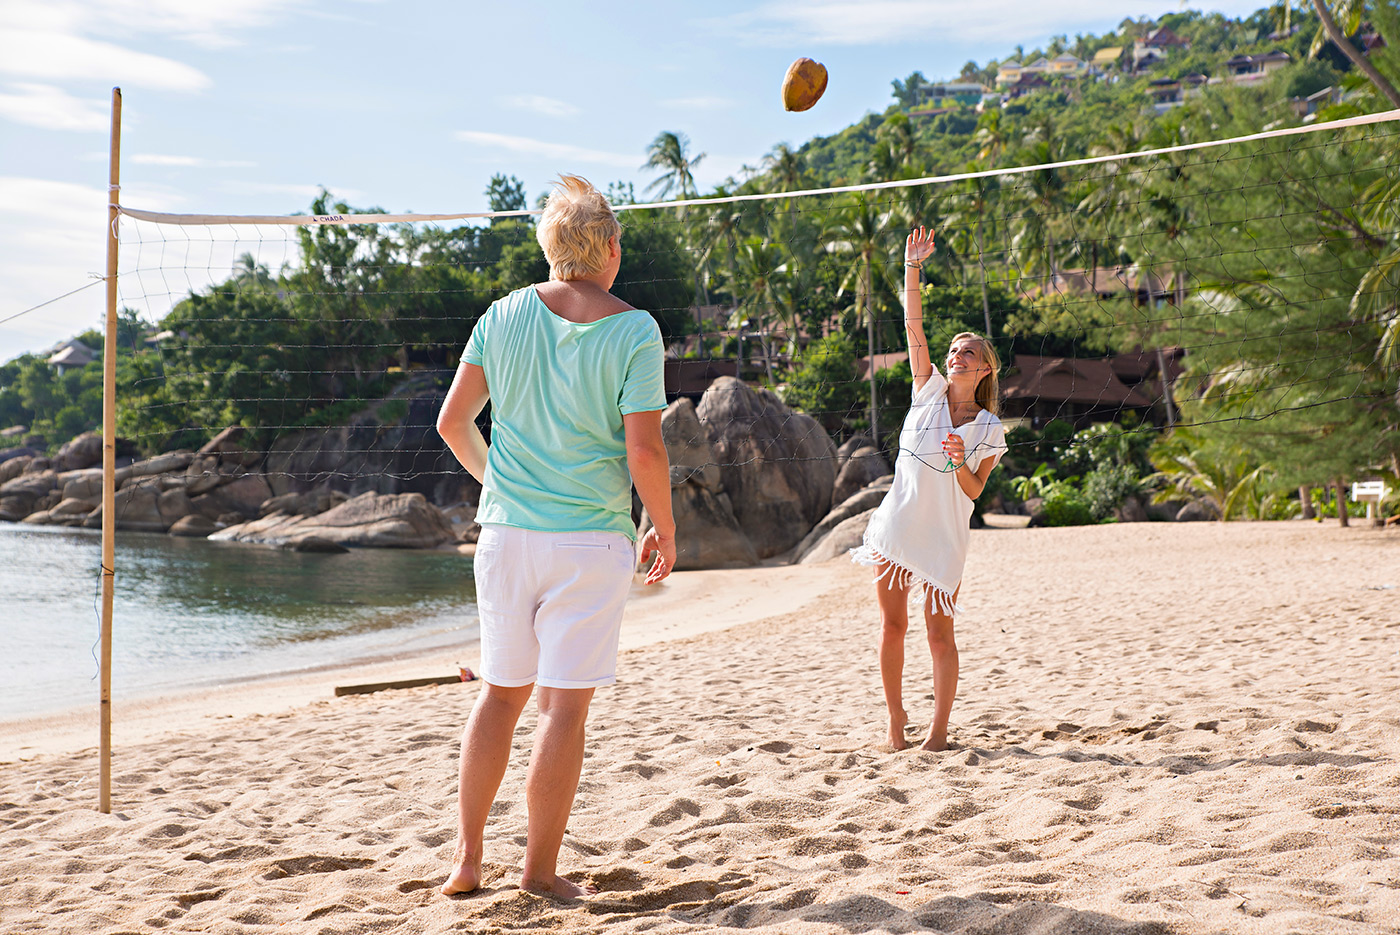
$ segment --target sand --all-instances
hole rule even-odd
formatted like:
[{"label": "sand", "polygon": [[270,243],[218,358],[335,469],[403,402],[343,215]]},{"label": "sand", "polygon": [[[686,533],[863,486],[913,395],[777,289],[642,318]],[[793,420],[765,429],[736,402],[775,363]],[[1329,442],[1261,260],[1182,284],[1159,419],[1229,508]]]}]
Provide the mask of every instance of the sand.
[{"label": "sand", "polygon": [[[631,606],[618,686],[597,693],[582,781],[560,869],[601,892],[569,905],[516,889],[524,841],[523,768],[534,718],[527,712],[487,836],[487,885],[477,894],[447,899],[436,892],[452,853],[457,733],[479,686],[470,683],[294,703],[270,694],[260,712],[223,716],[221,697],[171,712],[149,738],[118,745],[112,815],[97,813],[94,753],[42,743],[0,767],[0,932],[404,933],[549,931],[690,933],[695,931],[1042,933],[1385,933],[1400,926],[1400,531],[1293,524],[1171,524],[974,532],[958,627],[963,676],[946,753],[882,750],[883,712],[875,660],[876,617],[866,570],[846,564],[686,574]],[[906,687],[913,736],[932,711],[927,653],[911,629]]]}]

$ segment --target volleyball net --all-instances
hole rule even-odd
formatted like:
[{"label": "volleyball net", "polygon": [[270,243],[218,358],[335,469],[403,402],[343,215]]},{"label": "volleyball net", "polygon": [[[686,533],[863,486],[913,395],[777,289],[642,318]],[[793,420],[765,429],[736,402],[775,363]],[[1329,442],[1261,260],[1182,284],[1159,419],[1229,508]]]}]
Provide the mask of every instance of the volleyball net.
[{"label": "volleyball net", "polygon": [[[987,333],[1001,356],[1002,419],[1009,430],[1003,498],[1010,502],[1135,461],[1137,490],[1152,467],[1210,456],[1239,475],[1265,463],[1284,488],[1396,470],[1397,257],[1400,253],[1399,111],[1234,138],[1059,160],[1050,134],[1030,144],[1042,163],[812,190],[770,171],[730,194],[669,203],[621,204],[623,264],[614,293],[656,317],[666,341],[666,396],[696,405],[701,430],[689,468],[716,467],[736,487],[747,464],[793,469],[828,458],[838,475],[854,454],[887,467],[900,457],[898,435],[913,389],[901,307],[904,239],[913,224],[934,227],[939,245],[923,270],[924,322],[934,363],[957,332]],[[119,291],[124,316],[141,323],[119,368],[119,433],[140,457],[206,446],[222,432],[239,469],[262,474],[270,495],[418,491],[440,506],[475,501],[475,486],[437,439],[433,421],[474,322],[501,294],[548,277],[528,209],[461,214],[395,215],[358,211],[326,195],[304,216],[169,215],[121,205]],[[735,378],[753,395],[737,403]]]}]

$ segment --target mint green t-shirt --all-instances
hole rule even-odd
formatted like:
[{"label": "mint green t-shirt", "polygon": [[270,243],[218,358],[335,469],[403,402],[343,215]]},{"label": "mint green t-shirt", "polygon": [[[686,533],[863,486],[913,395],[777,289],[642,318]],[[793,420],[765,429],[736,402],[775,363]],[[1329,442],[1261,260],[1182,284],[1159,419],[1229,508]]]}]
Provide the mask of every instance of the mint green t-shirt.
[{"label": "mint green t-shirt", "polygon": [[635,540],[623,420],[624,414],[665,409],[663,347],[659,327],[648,312],[631,309],[588,324],[572,323],[551,312],[531,285],[493,302],[474,327],[461,360],[483,367],[492,403],[492,432],[484,487],[476,521],[542,531],[612,530]]}]

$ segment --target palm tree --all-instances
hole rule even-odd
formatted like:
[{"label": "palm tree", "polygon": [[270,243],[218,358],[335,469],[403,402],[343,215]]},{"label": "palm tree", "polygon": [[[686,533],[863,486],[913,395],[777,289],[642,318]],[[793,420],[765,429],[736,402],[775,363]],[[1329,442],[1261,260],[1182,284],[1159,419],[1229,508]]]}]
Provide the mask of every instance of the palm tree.
[{"label": "palm tree", "polygon": [[[990,312],[984,251],[986,214],[991,200],[999,189],[1000,181],[995,177],[982,176],[964,181],[958,208],[945,219],[945,224],[962,226],[972,233],[971,251],[977,255],[978,273],[984,316],[985,335],[993,337]],[[965,170],[971,173],[980,172],[984,168],[979,162],[969,162]]]},{"label": "palm tree", "polygon": [[[1329,38],[1389,101],[1392,107],[1400,108],[1400,92],[1376,69],[1375,65],[1348,40],[1347,35],[1358,32],[1366,15],[1366,0],[1337,0],[1335,17],[1325,0],[1311,0],[1321,21],[1321,28],[1311,44],[1309,55],[1315,56]],[[1397,37],[1391,36],[1392,41]]]},{"label": "palm tree", "polygon": [[879,435],[877,390],[874,375],[875,335],[876,325],[873,304],[874,285],[877,272],[885,279],[883,237],[889,218],[888,212],[883,212],[862,191],[850,206],[837,217],[833,240],[827,244],[828,252],[847,255],[851,261],[842,279],[841,292],[851,285],[856,287],[856,320],[865,320],[867,335],[867,355],[870,362],[870,425],[872,440],[878,445]]},{"label": "palm tree", "polygon": [[[788,335],[789,353],[795,348],[799,323],[786,258],[779,246],[756,236],[747,238],[738,245],[737,260],[731,288],[738,302],[730,320],[730,326],[736,328],[754,327],[761,331],[767,331],[775,324],[782,326]],[[772,377],[771,353],[765,353],[765,363],[771,381]]]},{"label": "palm tree", "polygon": [[690,142],[686,134],[670,131],[662,131],[647,149],[647,160],[641,168],[660,170],[663,174],[646,186],[644,192],[649,193],[654,189],[659,189],[659,197],[664,200],[674,191],[680,199],[694,198],[697,193],[692,171],[705,157],[705,152],[692,157],[688,153]]}]

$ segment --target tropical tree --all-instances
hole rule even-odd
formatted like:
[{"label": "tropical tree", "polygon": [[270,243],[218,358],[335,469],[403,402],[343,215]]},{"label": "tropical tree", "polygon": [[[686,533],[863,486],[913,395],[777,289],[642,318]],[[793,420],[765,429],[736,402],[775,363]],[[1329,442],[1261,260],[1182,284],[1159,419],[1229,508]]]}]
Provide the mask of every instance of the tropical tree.
[{"label": "tropical tree", "polygon": [[[855,321],[865,323],[867,356],[873,369],[876,350],[876,316],[874,306],[874,296],[877,278],[883,282],[888,282],[886,236],[890,216],[864,192],[860,192],[849,206],[839,213],[831,239],[827,245],[828,251],[848,258],[848,265],[841,281],[841,292],[853,286],[855,293]],[[873,441],[879,443],[879,421],[877,391],[872,372],[870,391],[870,429]]]},{"label": "tropical tree", "polygon": [[695,198],[697,194],[693,171],[705,157],[705,152],[694,156],[689,155],[690,141],[686,134],[670,131],[662,131],[653,141],[647,149],[647,159],[641,168],[661,171],[661,175],[646,186],[643,193],[649,193],[657,189],[660,200],[665,200],[674,192],[679,199]]}]

